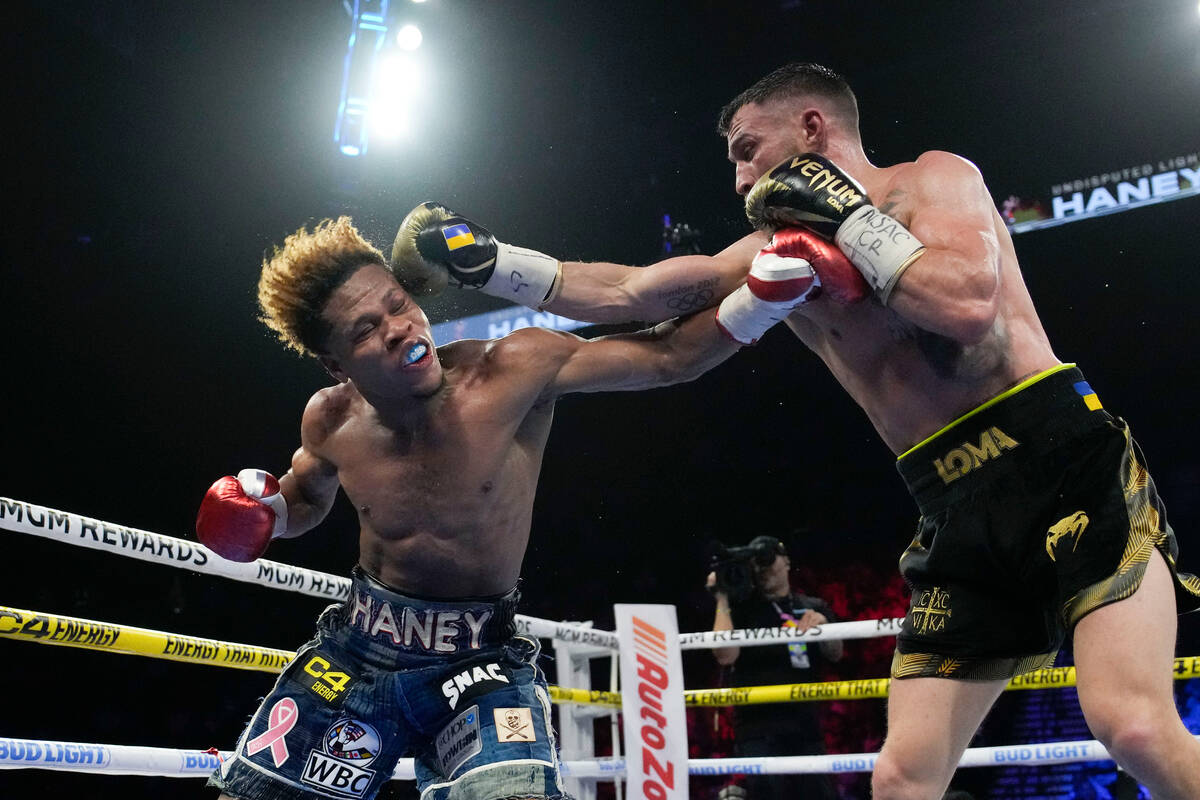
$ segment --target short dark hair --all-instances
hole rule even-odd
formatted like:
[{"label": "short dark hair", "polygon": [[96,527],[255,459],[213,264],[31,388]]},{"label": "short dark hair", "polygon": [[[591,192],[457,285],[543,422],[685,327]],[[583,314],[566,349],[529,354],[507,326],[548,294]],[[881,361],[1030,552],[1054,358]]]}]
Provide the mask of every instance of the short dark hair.
[{"label": "short dark hair", "polygon": [[829,100],[852,125],[854,132],[858,127],[858,109],[856,97],[845,79],[839,74],[824,66],[809,62],[793,62],[776,69],[742,92],[721,110],[716,128],[721,136],[727,136],[734,116],[740,108],[751,103],[762,103],[772,100],[813,95]]}]

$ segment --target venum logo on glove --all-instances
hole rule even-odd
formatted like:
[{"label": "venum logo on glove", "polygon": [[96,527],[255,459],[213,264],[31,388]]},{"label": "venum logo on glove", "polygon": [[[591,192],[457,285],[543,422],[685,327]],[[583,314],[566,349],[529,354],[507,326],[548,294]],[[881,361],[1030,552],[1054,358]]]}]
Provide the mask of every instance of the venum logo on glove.
[{"label": "venum logo on glove", "polygon": [[827,193],[824,201],[841,213],[847,208],[863,201],[866,194],[856,185],[851,185],[842,177],[829,170],[821,163],[805,157],[794,157],[789,166],[789,170],[798,168],[801,175],[809,178],[808,186]]}]

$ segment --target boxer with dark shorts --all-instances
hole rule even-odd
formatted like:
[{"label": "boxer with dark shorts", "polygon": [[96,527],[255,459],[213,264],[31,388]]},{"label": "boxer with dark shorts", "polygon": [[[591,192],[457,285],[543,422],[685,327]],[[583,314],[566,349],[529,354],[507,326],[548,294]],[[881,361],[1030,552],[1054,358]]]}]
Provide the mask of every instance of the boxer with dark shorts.
[{"label": "boxer with dark shorts", "polygon": [[[349,598],[320,616],[316,636],[287,667],[240,737],[235,754],[209,781],[227,797],[263,800],[286,798],[373,799],[401,757],[413,756],[422,800],[498,800],[563,797],[545,679],[538,666],[538,642],[513,633],[518,578],[529,535],[537,480],[557,398],[568,392],[644,389],[692,379],[734,353],[738,346],[720,333],[711,310],[636,333],[587,340],[559,332],[528,328],[492,341],[461,341],[434,348],[428,319],[395,277],[387,260],[343,217],[294,234],[264,262],[258,289],[263,320],[290,348],[317,358],[338,384],[318,390],[303,412],[300,441],[285,477],[251,469],[218,480],[205,495],[196,523],[201,542],[228,559],[254,561],[274,538],[299,536],[325,519],[340,487],[357,510],[359,557]],[[465,230],[446,230],[441,240],[446,248],[479,247]],[[511,282],[540,296],[545,285]]]},{"label": "boxer with dark shorts", "polygon": [[1077,368],[1063,364],[1031,378],[967,414],[901,456],[897,465],[922,515],[915,538],[900,560],[901,571],[913,592],[893,662],[892,677],[949,677],[971,680],[1007,679],[1030,670],[1050,666],[1069,631],[1089,612],[1130,596],[1138,588],[1152,552],[1160,552],[1174,576],[1176,599],[1181,612],[1200,608],[1200,578],[1175,570],[1178,547],[1163,506],[1125,422],[1109,414]]},{"label": "boxer with dark shorts", "polygon": [[[726,105],[717,123],[746,213],[756,230],[716,254],[673,257],[647,267],[541,259],[532,271],[547,290],[522,302],[579,320],[603,323],[656,320],[719,302],[719,320],[734,339],[751,344],[778,318],[828,367],[894,454],[910,453],[900,466],[927,516],[903,567],[918,589],[900,645],[888,702],[887,737],[872,774],[874,800],[941,799],[965,748],[1011,674],[1047,661],[1065,631],[1071,633],[1080,704],[1089,727],[1119,764],[1161,798],[1200,798],[1200,744],[1186,729],[1175,706],[1171,678],[1178,612],[1195,609],[1194,582],[1176,570],[1173,539],[1151,488],[1141,492],[1141,461],[1119,422],[1097,409],[1084,424],[1077,409],[1041,397],[1067,378],[1051,375],[1024,389],[1022,383],[1061,366],[1026,286],[1010,234],[976,165],[955,154],[931,149],[910,162],[872,164],[860,133],[858,99],[843,77],[819,64],[793,62],[766,75]],[[419,257],[402,261],[401,280],[430,292],[453,282],[504,295],[504,282],[488,269],[493,251],[441,253],[424,246]],[[444,226],[469,229],[510,260],[525,251],[496,242],[488,230],[460,216],[428,217],[411,238],[429,243]],[[796,420],[798,430],[820,424],[821,408],[805,407]],[[775,295],[784,278],[807,289],[785,303]],[[1133,470],[1133,493],[1123,498],[1123,471]],[[983,430],[994,397],[998,421]],[[1028,405],[1028,419],[1007,410]]]}]

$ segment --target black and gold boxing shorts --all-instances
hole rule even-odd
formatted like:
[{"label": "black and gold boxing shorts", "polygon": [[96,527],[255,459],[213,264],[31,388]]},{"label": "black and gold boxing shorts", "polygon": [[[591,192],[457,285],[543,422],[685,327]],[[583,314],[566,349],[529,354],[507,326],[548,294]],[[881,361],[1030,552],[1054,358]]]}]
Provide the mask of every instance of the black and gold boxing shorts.
[{"label": "black and gold boxing shorts", "polygon": [[1067,363],[1035,376],[976,408],[901,456],[897,466],[922,514],[914,539],[900,559],[900,570],[913,592],[892,665],[892,677],[942,677],[970,680],[1004,679],[1051,664],[1068,631],[1088,612],[1130,596],[1139,586],[1152,551],[1161,551],[1175,579],[1180,613],[1200,608],[1200,579],[1176,570],[1177,543],[1140,451],[1123,420],[1107,413],[1079,370]]}]

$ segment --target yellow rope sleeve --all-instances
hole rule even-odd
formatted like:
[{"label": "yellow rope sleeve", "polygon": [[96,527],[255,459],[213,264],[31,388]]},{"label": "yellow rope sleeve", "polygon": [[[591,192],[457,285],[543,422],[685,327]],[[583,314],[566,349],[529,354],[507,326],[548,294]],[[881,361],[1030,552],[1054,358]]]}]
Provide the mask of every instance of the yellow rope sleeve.
[{"label": "yellow rope sleeve", "polygon": [[[290,651],[222,641],[0,606],[0,636],[45,644],[60,645],[179,661],[274,673],[279,673],[296,654]],[[890,678],[845,681],[693,690],[684,691],[685,704],[691,707],[706,707],[773,703],[871,699],[887,697]],[[1071,687],[1076,685],[1075,667],[1060,667],[1033,671],[1012,679],[1005,690],[1022,690]],[[577,689],[549,686],[552,700],[559,703],[575,703],[621,708],[621,695],[617,692]],[[1200,656],[1175,658],[1173,672],[1176,681],[1200,677]]]}]

